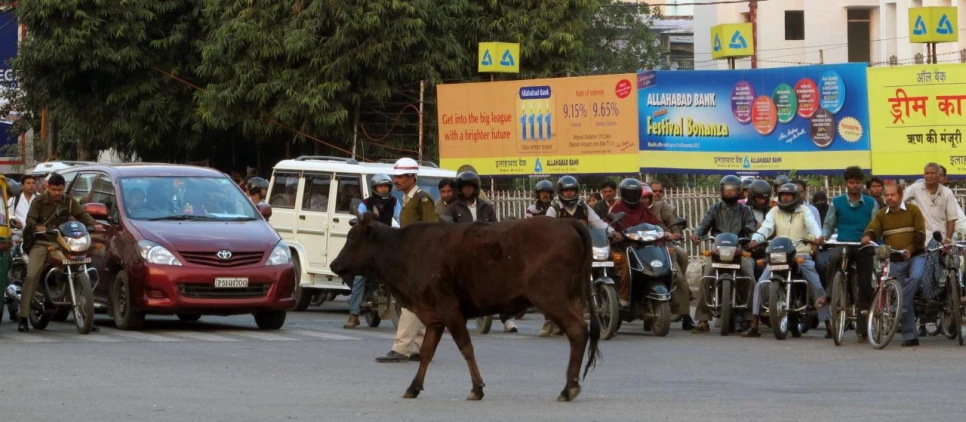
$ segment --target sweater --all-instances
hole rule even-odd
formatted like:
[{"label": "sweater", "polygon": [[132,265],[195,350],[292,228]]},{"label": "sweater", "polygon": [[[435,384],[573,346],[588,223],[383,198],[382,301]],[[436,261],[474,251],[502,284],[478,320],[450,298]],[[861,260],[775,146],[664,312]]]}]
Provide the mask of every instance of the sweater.
[{"label": "sweater", "polygon": [[880,209],[870,223],[866,230],[866,235],[875,240],[880,239],[894,249],[901,250],[907,250],[914,256],[921,252],[926,241],[925,220],[920,209],[915,204],[902,204],[897,211],[892,211],[888,208]]}]

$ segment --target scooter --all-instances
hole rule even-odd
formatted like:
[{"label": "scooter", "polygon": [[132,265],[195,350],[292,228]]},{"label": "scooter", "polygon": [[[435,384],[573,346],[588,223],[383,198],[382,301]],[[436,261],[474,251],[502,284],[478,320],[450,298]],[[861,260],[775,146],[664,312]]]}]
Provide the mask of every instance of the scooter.
[{"label": "scooter", "polygon": [[[628,243],[626,251],[627,263],[630,274],[630,302],[628,307],[621,307],[620,312],[621,321],[631,322],[637,319],[644,319],[644,331],[651,331],[658,336],[666,336],[670,330],[671,318],[670,306],[671,294],[674,290],[675,269],[672,254],[674,249],[666,245],[667,241],[665,231],[658,226],[645,223],[624,230],[623,234]],[[680,217],[672,225],[686,225],[686,220]]]}]

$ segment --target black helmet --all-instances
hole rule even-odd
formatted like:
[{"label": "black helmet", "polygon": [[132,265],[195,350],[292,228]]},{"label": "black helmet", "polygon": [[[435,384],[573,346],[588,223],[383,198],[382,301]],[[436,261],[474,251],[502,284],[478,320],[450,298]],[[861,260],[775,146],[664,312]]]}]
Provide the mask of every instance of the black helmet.
[{"label": "black helmet", "polygon": [[549,192],[553,195],[554,189],[553,183],[548,180],[541,180],[536,184],[534,188],[534,192],[539,200],[539,193],[543,191]]},{"label": "black helmet", "polygon": [[[740,199],[740,195],[742,182],[736,175],[727,175],[720,180],[719,185],[719,193],[722,201],[729,203],[734,203]],[[726,197],[724,192],[726,188],[730,188],[735,189],[736,193],[735,195]]]},{"label": "black helmet", "polygon": [[750,178],[746,178],[741,180],[741,183],[742,191],[747,190],[748,190],[755,179]]},{"label": "black helmet", "polygon": [[[797,185],[793,183],[786,183],[779,187],[777,194],[778,196],[778,207],[785,212],[792,212],[803,202]],[[789,194],[793,194],[793,200],[789,202],[782,202],[781,197],[782,194]]]},{"label": "black helmet", "polygon": [[632,178],[628,178],[623,180],[619,183],[618,188],[622,202],[629,205],[635,205],[639,204],[644,196],[645,188],[649,196],[652,192],[649,187],[645,187],[639,180]]},{"label": "black helmet", "polygon": [[[763,211],[767,211],[771,208],[770,199],[772,191],[772,187],[766,181],[758,179],[753,181],[749,188],[749,193],[747,205],[749,205],[753,208]],[[763,196],[765,200],[763,205],[759,205],[755,199]]]},{"label": "black helmet", "polygon": [[[370,189],[372,194],[384,200],[391,197],[391,191],[393,184],[392,180],[388,175],[384,174],[376,174],[371,177],[370,182]],[[389,186],[390,189],[384,194],[381,194],[375,189],[379,186],[384,186],[382,185]]]},{"label": "black helmet", "polygon": [[[556,185],[558,201],[567,206],[571,206],[575,204],[579,201],[579,191],[580,185],[575,177],[567,175],[559,178]],[[574,195],[568,197],[562,193],[566,190],[574,190]]]},{"label": "black helmet", "polygon": [[266,179],[259,177],[252,177],[247,181],[246,186],[249,194],[253,194],[258,193],[263,196],[267,193],[269,187],[269,183]]},{"label": "black helmet", "polygon": [[473,196],[475,197],[479,195],[481,182],[479,176],[475,172],[469,171],[465,171],[456,176],[455,182],[455,186],[457,191],[461,193],[463,186],[467,184],[471,185],[475,188]]},{"label": "black helmet", "polygon": [[773,184],[774,186],[779,187],[783,186],[784,184],[791,183],[791,179],[788,176],[784,175],[780,175],[775,178],[775,180]]}]

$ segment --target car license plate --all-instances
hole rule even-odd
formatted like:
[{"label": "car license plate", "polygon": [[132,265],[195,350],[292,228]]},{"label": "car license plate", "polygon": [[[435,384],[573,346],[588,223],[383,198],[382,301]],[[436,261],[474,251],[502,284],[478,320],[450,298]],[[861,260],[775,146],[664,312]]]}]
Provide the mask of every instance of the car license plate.
[{"label": "car license plate", "polygon": [[771,270],[774,271],[789,270],[789,265],[771,265]]},{"label": "car license plate", "polygon": [[740,269],[742,265],[738,264],[737,264],[715,263],[712,263],[712,268],[734,269]]},{"label": "car license plate", "polygon": [[614,262],[612,261],[599,261],[597,262],[593,262],[592,265],[593,268],[604,267],[614,267]]},{"label": "car license plate", "polygon": [[63,260],[63,265],[74,265],[87,264],[91,262],[91,258],[90,257],[76,260]]},{"label": "car license plate", "polygon": [[244,288],[248,287],[249,278],[216,278],[214,282],[214,288]]}]

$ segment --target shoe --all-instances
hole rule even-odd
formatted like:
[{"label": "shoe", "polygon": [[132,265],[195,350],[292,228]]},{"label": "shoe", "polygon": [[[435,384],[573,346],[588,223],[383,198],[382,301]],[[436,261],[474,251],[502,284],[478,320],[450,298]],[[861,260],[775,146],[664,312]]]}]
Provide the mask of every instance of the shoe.
[{"label": "shoe", "polygon": [[918,339],[914,339],[916,340],[906,340],[901,343],[901,347],[915,347],[919,346],[919,342]]},{"label": "shoe", "polygon": [[418,353],[413,353],[409,356],[408,360],[411,361],[419,362],[421,359],[421,355]]},{"label": "shoe", "polygon": [[22,318],[22,316],[19,320],[18,327],[18,331],[21,332],[28,332],[30,331],[28,319],[26,318]]},{"label": "shoe", "polygon": [[352,329],[360,325],[360,321],[358,315],[356,315],[350,314],[346,322],[343,327],[345,329]]},{"label": "shoe", "polygon": [[409,357],[401,354],[394,351],[391,351],[384,356],[380,356],[376,358],[376,362],[383,363],[404,362],[409,360]]},{"label": "shoe", "polygon": [[682,330],[690,330],[694,328],[695,326],[695,322],[690,315],[683,315],[682,324]]},{"label": "shoe", "polygon": [[628,300],[623,299],[619,299],[619,305],[621,308],[625,308],[629,307],[630,304]]},{"label": "shoe", "polygon": [[518,328],[515,323],[512,319],[508,320],[504,323],[504,332],[509,333],[514,333],[518,332]]},{"label": "shoe", "polygon": [[691,333],[695,334],[706,333],[710,331],[710,329],[709,325],[707,321],[700,321],[692,327],[691,332]]},{"label": "shoe", "polygon": [[553,332],[553,324],[549,321],[545,321],[544,324],[539,333],[539,337],[546,337],[550,336]]}]

